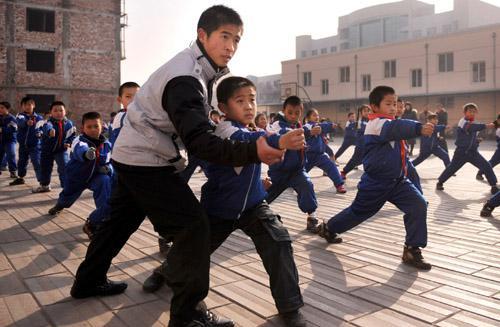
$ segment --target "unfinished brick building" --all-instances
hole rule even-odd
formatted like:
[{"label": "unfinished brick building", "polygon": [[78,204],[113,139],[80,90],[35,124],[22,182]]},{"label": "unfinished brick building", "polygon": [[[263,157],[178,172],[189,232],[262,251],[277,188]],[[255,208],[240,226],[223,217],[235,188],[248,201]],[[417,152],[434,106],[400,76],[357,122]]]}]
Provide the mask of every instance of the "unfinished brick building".
[{"label": "unfinished brick building", "polygon": [[36,112],[45,112],[52,101],[61,100],[66,104],[71,118],[79,123],[82,113],[92,110],[101,112],[107,121],[110,111],[118,109],[116,99],[120,78],[121,43],[120,39],[121,21],[121,0],[0,0],[0,99],[9,101],[17,112],[21,97],[28,95],[34,98],[37,104]]}]

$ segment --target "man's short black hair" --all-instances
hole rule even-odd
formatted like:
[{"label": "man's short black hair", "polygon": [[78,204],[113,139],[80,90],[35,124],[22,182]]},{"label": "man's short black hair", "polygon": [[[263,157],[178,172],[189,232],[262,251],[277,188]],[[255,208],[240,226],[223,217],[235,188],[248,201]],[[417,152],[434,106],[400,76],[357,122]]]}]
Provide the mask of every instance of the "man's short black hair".
[{"label": "man's short black hair", "polygon": [[98,119],[102,121],[101,114],[98,112],[93,111],[91,112],[87,112],[83,114],[82,119],[82,126],[87,120],[91,120]]},{"label": "man's short black hair", "polygon": [[386,95],[392,95],[396,94],[395,90],[391,87],[387,86],[377,86],[370,92],[369,97],[369,103],[374,105],[379,106],[381,102]]},{"label": "man's short black hair", "polygon": [[234,76],[223,79],[217,87],[217,99],[219,103],[227,104],[228,100],[232,97],[237,90],[245,87],[249,87],[256,88],[252,81],[246,78],[237,76]]},{"label": "man's short black hair", "polygon": [[216,30],[221,26],[225,25],[229,25],[244,26],[241,18],[237,12],[231,8],[227,7],[223,5],[214,5],[203,12],[200,17],[198,23],[197,28],[203,29],[209,37],[211,33]]},{"label": "man's short black hair", "polygon": [[296,106],[302,105],[302,102],[300,98],[296,96],[288,96],[290,97],[286,98],[283,104],[283,109],[285,109],[287,105]]},{"label": "man's short black hair", "polygon": [[22,98],[21,101],[21,105],[24,105],[26,103],[31,102],[35,103],[34,99],[30,97],[26,96]]},{"label": "man's short black hair", "polygon": [[10,110],[11,106],[9,102],[5,101],[1,101],[3,102],[0,102],[0,105],[4,106],[7,110]]},{"label": "man's short black hair", "polygon": [[135,83],[137,82],[133,82],[129,81],[131,82],[126,82],[120,85],[122,86],[119,87],[118,94],[120,96],[122,96],[123,93],[125,88],[140,88],[139,84]]},{"label": "man's short black hair", "polygon": [[64,103],[61,101],[54,101],[53,103],[52,101],[51,107],[50,105],[49,111],[51,111],[53,107],[57,106],[61,106],[66,107]]}]

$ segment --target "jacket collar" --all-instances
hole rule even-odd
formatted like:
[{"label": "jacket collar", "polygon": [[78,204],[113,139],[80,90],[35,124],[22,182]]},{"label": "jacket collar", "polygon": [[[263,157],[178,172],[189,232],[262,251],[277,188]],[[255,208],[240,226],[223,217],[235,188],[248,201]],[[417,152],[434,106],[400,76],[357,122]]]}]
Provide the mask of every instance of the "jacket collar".
[{"label": "jacket collar", "polygon": [[370,115],[369,113],[369,120],[373,120],[379,118],[383,118],[393,120],[395,119],[395,117],[390,115],[384,114],[375,113],[371,113]]},{"label": "jacket collar", "polygon": [[196,40],[191,46],[190,48],[193,52],[196,58],[197,62],[201,65],[202,69],[202,77],[207,83],[211,81],[216,80],[222,76],[229,73],[229,69],[226,67],[218,67],[210,58],[203,47],[203,46],[199,40]]}]

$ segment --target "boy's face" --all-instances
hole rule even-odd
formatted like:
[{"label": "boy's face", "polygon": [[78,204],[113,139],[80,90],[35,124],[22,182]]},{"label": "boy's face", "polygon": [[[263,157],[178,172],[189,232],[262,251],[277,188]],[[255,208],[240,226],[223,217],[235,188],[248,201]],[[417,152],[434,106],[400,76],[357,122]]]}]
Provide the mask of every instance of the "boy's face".
[{"label": "boy's face", "polygon": [[386,94],[382,100],[379,105],[371,104],[372,111],[375,113],[392,116],[395,116],[397,109],[397,96],[394,94]]},{"label": "boy's face", "polygon": [[400,101],[398,101],[397,104],[397,109],[396,116],[401,116],[403,114],[404,108],[404,102]]},{"label": "boy's face", "polygon": [[29,101],[24,103],[23,102],[22,107],[23,111],[29,114],[33,113],[35,106],[35,105],[34,101]]},{"label": "boy's face", "polygon": [[361,112],[361,116],[364,118],[368,118],[368,116],[370,112],[370,108],[369,108],[365,106],[365,108],[364,106]]},{"label": "boy's face", "polygon": [[265,115],[260,115],[259,118],[258,118],[256,123],[257,127],[264,129],[266,128],[267,124],[267,119]]},{"label": "boy's face", "polygon": [[51,108],[50,115],[53,118],[57,120],[62,120],[65,116],[66,112],[65,111],[65,107],[61,105],[56,105]]},{"label": "boy's face", "polygon": [[309,117],[309,121],[314,122],[319,122],[320,119],[319,114],[315,109],[310,115]]},{"label": "boy's face", "polygon": [[479,111],[475,108],[468,108],[465,112],[464,114],[466,118],[470,120],[475,118],[475,116],[478,112]]},{"label": "boy's face", "polygon": [[221,26],[209,35],[202,28],[198,29],[198,37],[210,59],[219,67],[226,67],[238,48],[238,44],[241,38],[243,30],[242,26],[231,24],[227,24]]},{"label": "boy's face", "polygon": [[83,133],[92,138],[97,139],[98,139],[101,133],[102,129],[102,123],[100,119],[87,119],[83,124],[83,128],[82,126]]},{"label": "boy's face", "polygon": [[407,110],[411,110],[412,108],[413,107],[409,104],[405,104],[405,109]]},{"label": "boy's face", "polygon": [[348,116],[348,120],[351,122],[354,122],[355,120],[355,116],[356,115],[352,114]]},{"label": "boy's face", "polygon": [[288,104],[283,110],[284,116],[287,122],[292,123],[298,123],[301,117],[303,109],[303,105],[302,104],[294,106],[295,105],[290,105]]},{"label": "boy's face", "polygon": [[248,87],[243,87],[235,91],[233,95],[228,100],[227,104],[219,103],[219,107],[225,114],[227,118],[240,123],[246,126],[252,122],[255,116],[256,112],[256,91],[253,87],[247,86]]},{"label": "boy's face", "polygon": [[438,119],[437,118],[433,118],[429,120],[429,122],[435,125],[439,124],[438,123]]},{"label": "boy's face", "polygon": [[121,95],[117,97],[117,101],[122,105],[124,109],[127,109],[129,104],[132,102],[136,94],[139,89],[138,87],[127,87],[123,88],[122,93]]},{"label": "boy's face", "polygon": [[7,115],[9,111],[8,110],[5,106],[0,104],[0,115]]}]

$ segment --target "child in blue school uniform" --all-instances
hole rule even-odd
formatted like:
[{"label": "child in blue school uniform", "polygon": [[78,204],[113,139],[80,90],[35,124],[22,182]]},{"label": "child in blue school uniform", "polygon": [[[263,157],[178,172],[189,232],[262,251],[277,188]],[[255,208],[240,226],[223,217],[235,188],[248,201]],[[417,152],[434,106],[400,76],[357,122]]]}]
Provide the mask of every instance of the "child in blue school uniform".
[{"label": "child in blue school uniform", "polygon": [[17,173],[17,166],[16,161],[15,148],[17,140],[17,122],[16,117],[9,113],[11,106],[9,102],[0,102],[0,162],[3,162],[5,158],[11,178],[17,178],[16,171]]},{"label": "child in blue school uniform", "polygon": [[40,115],[34,112],[35,106],[35,101],[29,97],[24,97],[21,101],[22,112],[16,116],[18,128],[17,140],[19,144],[18,155],[18,177],[8,185],[18,185],[25,184],[24,176],[26,176],[28,164],[30,159],[34,169],[37,180],[40,180],[40,157],[41,153],[40,140],[41,133],[40,128],[43,123],[43,117]]},{"label": "child in blue school uniform", "polygon": [[487,128],[496,128],[494,123],[485,124],[476,122],[475,117],[478,111],[477,105],[473,103],[468,103],[463,106],[464,116],[459,122],[457,130],[456,147],[451,163],[444,170],[439,177],[436,186],[436,190],[444,190],[443,184],[465,164],[468,162],[475,166],[486,175],[487,180],[491,188],[491,194],[498,193],[497,178],[490,164],[478,151],[479,142],[478,137],[479,132]]},{"label": "child in blue school uniform", "polygon": [[326,152],[327,144],[324,135],[331,132],[335,125],[330,122],[319,123],[319,114],[316,109],[312,109],[307,112],[306,117],[307,122],[304,126],[304,130],[306,137],[307,146],[305,154],[306,154],[306,163],[305,168],[308,173],[313,167],[317,167],[323,170],[332,181],[338,193],[346,193],[343,179],[341,177],[337,167]]},{"label": "child in blue school uniform", "polygon": [[420,250],[427,245],[427,228],[426,224],[427,204],[422,194],[407,176],[408,151],[404,140],[422,135],[430,136],[433,132],[433,125],[429,123],[423,125],[419,122],[403,119],[395,119],[397,97],[393,88],[386,86],[377,86],[369,95],[370,105],[372,112],[364,134],[365,150],[363,158],[364,172],[358,185],[358,192],[352,204],[328,221],[321,224],[318,229],[319,235],[324,238],[330,243],[338,243],[342,241],[337,235],[353,228],[376,214],[388,200],[405,213],[404,218],[406,237],[402,259],[403,263],[410,265],[422,270],[431,270],[431,265],[425,261]]},{"label": "child in blue school uniform", "polygon": [[363,105],[358,108],[357,112],[356,135],[356,143],[354,152],[351,158],[340,173],[342,178],[345,180],[347,178],[347,174],[361,164],[362,162],[364,151],[364,140],[363,136],[368,120],[368,116],[370,112],[370,106],[366,105]]},{"label": "child in blue school uniform", "polygon": [[108,128],[109,141],[111,144],[113,146],[123,126],[125,119],[128,105],[132,102],[136,94],[140,87],[137,83],[133,82],[124,82],[119,88],[117,102],[123,107],[113,118],[112,124]]},{"label": "child in blue school uniform", "polygon": [[338,160],[339,157],[351,146],[355,146],[356,144],[356,118],[354,113],[353,112],[349,112],[347,118],[347,120],[345,128],[345,132],[343,141],[341,145],[335,154],[335,158]]},{"label": "child in blue school uniform", "polygon": [[[496,128],[496,138],[497,146],[496,150],[493,155],[489,161],[490,164],[492,168],[493,168],[500,163],[500,113],[497,117],[497,119],[494,123]],[[477,181],[478,180],[484,180],[484,176],[483,178],[484,172],[480,170],[479,170],[476,176]]]},{"label": "child in blue school uniform", "polygon": [[[297,194],[298,205],[301,211],[307,214],[307,220],[306,227],[309,232],[316,233],[317,229],[318,220],[316,216],[316,210],[318,205],[313,185],[309,176],[305,169],[307,159],[304,150],[288,150],[285,154],[283,161],[270,166],[268,172],[269,179],[272,184],[268,190],[267,202],[272,203],[285,190],[290,187],[294,189]],[[300,119],[303,112],[303,107],[301,99],[296,96],[290,96],[284,102],[282,112],[276,115],[275,122],[270,126],[269,131],[282,135],[294,129],[303,129],[300,123]]]},{"label": "child in blue school uniform", "polygon": [[56,101],[51,104],[50,111],[50,116],[41,128],[42,137],[41,140],[41,168],[40,175],[39,186],[31,191],[35,193],[49,192],[51,190],[50,183],[54,161],[56,162],[61,188],[64,184],[65,172],[65,168],[69,160],[69,155],[68,151],[76,135],[76,129],[72,121],[66,118],[66,111],[65,104],[61,101]]},{"label": "child in blue school uniform", "polygon": [[433,134],[429,137],[425,136],[421,136],[420,141],[420,151],[418,157],[412,161],[413,166],[417,166],[430,156],[432,154],[433,154],[442,160],[445,168],[450,164],[449,154],[439,145],[439,139],[438,134],[443,134],[447,126],[443,125],[438,125],[438,119],[437,114],[433,113],[429,113],[427,117],[427,121],[435,126]]},{"label": "child in blue school uniform", "polygon": [[66,175],[64,181],[64,186],[55,206],[49,210],[49,215],[56,215],[65,208],[69,208],[80,196],[85,189],[90,189],[93,193],[96,208],[90,215],[84,226],[83,230],[91,239],[102,221],[109,216],[109,209],[108,200],[111,190],[111,182],[113,171],[110,161],[111,145],[102,134],[102,122],[101,115],[97,112],[86,112],[82,118],[82,134],[75,138],[72,144],[71,149],[70,160],[66,167]]}]

